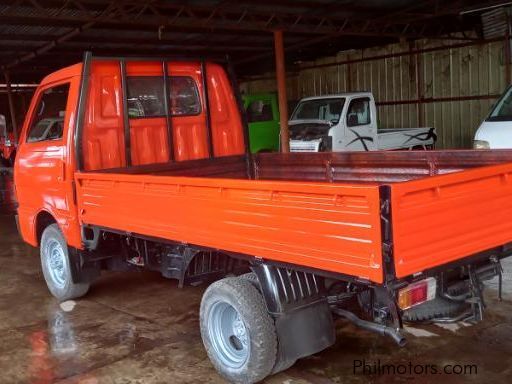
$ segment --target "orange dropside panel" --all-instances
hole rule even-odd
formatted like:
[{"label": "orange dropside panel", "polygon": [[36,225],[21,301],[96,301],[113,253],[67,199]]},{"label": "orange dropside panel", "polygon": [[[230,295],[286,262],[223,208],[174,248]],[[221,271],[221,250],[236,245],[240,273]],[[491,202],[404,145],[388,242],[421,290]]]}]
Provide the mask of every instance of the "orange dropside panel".
[{"label": "orange dropside panel", "polygon": [[512,168],[512,164],[479,168],[462,172],[392,185],[392,217],[395,269],[398,277],[403,277],[471,255],[512,241]]},{"label": "orange dropside panel", "polygon": [[230,83],[223,68],[217,64],[207,64],[207,72],[209,80],[208,88],[210,96],[210,106],[212,133],[215,157],[244,154],[245,149],[242,121],[235,96]]},{"label": "orange dropside panel", "polygon": [[93,62],[91,66],[91,73],[89,83],[89,92],[84,125],[83,138],[84,168],[90,170],[120,167],[125,166],[124,136],[122,114],[122,102],[121,83],[119,62]]},{"label": "orange dropside panel", "polygon": [[321,183],[278,182],[135,175],[87,174],[76,174],[80,220],[84,223],[203,246],[350,275],[380,283],[383,279],[381,249],[381,237],[379,205],[379,192],[377,186],[346,186]]}]

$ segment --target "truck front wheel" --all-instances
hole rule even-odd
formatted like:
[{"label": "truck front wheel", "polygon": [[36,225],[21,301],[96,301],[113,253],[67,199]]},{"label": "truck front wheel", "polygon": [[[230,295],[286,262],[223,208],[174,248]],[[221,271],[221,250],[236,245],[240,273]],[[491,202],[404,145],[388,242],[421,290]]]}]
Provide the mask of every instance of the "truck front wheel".
[{"label": "truck front wheel", "polygon": [[200,313],[200,324],[202,339],[209,357],[217,371],[230,382],[241,383],[254,383],[262,380],[271,373],[276,360],[277,350],[277,338],[274,323],[267,311],[263,297],[249,280],[231,277],[213,283],[206,291],[202,299]]},{"label": "truck front wheel", "polygon": [[74,283],[72,277],[67,244],[64,237],[57,224],[52,224],[45,228],[42,235],[40,245],[40,255],[43,274],[49,290],[59,301],[63,301],[80,297],[86,294],[89,288],[90,284],[86,283]]}]

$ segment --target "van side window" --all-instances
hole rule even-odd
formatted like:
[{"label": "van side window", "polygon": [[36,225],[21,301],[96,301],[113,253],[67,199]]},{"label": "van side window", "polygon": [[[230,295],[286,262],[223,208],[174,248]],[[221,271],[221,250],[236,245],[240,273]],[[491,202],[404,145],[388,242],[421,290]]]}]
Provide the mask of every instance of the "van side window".
[{"label": "van side window", "polygon": [[370,99],[366,97],[367,98],[359,98],[351,100],[348,108],[347,119],[347,126],[351,127],[355,126],[366,125],[370,124]]},{"label": "van side window", "polygon": [[[164,90],[164,86],[163,77],[155,76],[127,77],[127,83],[128,113],[130,118],[161,117],[165,117]],[[170,97],[170,111],[172,116],[183,116],[198,115],[201,110],[199,94],[195,81],[191,77],[185,76],[172,76],[169,81]]]},{"label": "van side window", "polygon": [[69,89],[69,83],[47,89],[43,92],[37,104],[27,136],[27,143],[37,142],[51,140],[58,140],[62,138],[64,125],[64,119]]},{"label": "van side window", "polygon": [[272,105],[270,100],[253,100],[248,106],[246,110],[248,122],[250,123],[255,122],[265,122],[273,120]]}]

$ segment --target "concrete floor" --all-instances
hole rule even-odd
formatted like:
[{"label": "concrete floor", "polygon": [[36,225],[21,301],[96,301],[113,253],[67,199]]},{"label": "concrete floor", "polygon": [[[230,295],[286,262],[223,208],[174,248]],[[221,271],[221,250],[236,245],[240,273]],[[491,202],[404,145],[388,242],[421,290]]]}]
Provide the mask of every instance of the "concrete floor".
[{"label": "concrete floor", "polygon": [[[16,232],[14,223],[10,177],[0,176],[0,383],[66,384],[129,383],[219,383],[224,382],[213,369],[203,349],[198,328],[198,308],[204,287],[187,287],[180,290],[174,281],[167,280],[155,273],[103,274],[86,297],[75,302],[57,303],[48,293],[40,270],[37,250],[22,243]],[[289,370],[267,379],[265,383],[404,383],[414,379],[416,384],[430,383],[509,382],[512,375],[512,277],[506,273],[504,300],[500,304],[496,297],[496,285],[491,283],[487,292],[488,309],[483,322],[472,326],[461,324],[442,327],[436,325],[408,328],[408,345],[400,350],[389,340],[358,329],[343,321],[338,322],[338,340],[332,348],[299,362]],[[369,364],[437,365],[441,367],[447,364],[477,364],[477,374],[455,375],[444,374],[362,375],[353,373],[354,360],[364,360]],[[512,265],[509,261],[505,266],[507,271],[512,271]]]}]

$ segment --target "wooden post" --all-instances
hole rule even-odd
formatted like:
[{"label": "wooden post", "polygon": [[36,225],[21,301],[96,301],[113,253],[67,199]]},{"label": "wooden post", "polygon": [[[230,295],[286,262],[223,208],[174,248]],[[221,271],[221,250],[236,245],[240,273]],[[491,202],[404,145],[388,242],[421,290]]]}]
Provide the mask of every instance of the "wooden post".
[{"label": "wooden post", "polygon": [[286,81],[285,56],[283,38],[283,32],[280,30],[274,32],[274,43],[276,66],[276,73],[278,96],[280,119],[280,125],[281,151],[285,153],[289,152],[289,139],[288,116],[288,104],[286,90]]},{"label": "wooden post", "polygon": [[10,78],[8,71],[4,71],[4,76],[6,84],[6,87],[8,99],[9,109],[11,120],[11,122],[13,133],[15,143],[19,142],[18,141],[18,134],[15,113],[14,101],[13,101],[11,85]]}]

